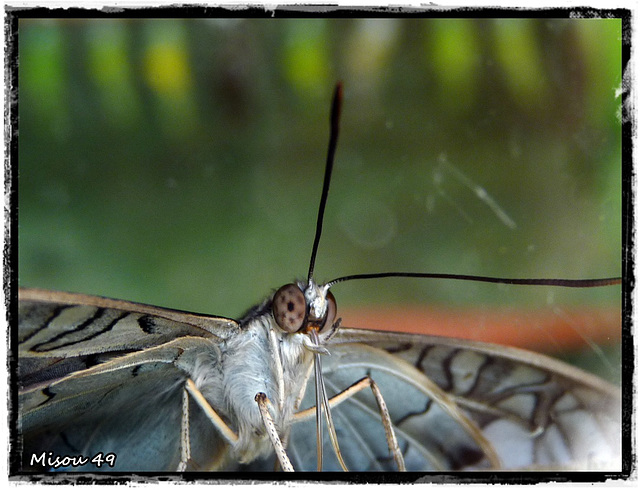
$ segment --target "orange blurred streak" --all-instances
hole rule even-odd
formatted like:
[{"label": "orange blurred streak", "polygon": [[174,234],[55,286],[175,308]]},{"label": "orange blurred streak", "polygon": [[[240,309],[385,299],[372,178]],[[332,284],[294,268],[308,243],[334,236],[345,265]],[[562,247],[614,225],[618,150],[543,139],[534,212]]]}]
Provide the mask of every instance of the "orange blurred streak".
[{"label": "orange blurred streak", "polygon": [[474,309],[465,311],[436,309],[427,307],[412,306],[402,307],[386,307],[340,310],[339,315],[342,319],[342,326],[444,336],[519,347],[535,351],[550,352],[583,348],[590,343],[603,344],[621,343],[621,310],[616,308],[598,309],[588,309],[582,308],[573,310],[539,311]]}]

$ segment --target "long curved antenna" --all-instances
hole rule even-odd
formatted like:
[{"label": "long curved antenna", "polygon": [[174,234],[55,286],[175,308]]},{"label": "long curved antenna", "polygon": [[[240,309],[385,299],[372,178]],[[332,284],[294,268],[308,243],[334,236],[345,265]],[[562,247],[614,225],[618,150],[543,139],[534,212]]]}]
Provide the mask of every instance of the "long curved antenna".
[{"label": "long curved antenna", "polygon": [[359,274],[345,276],[334,279],[325,284],[329,288],[338,283],[353,280],[382,278],[387,277],[400,277],[423,278],[462,280],[493,283],[521,285],[535,285],[565,287],[578,288],[607,286],[621,283],[621,278],[583,279],[524,279],[502,278],[457,274],[435,273],[390,272],[379,273]]},{"label": "long curved antenna", "polygon": [[330,116],[330,138],[324,177],[323,186],[316,227],[316,232],[312,250],[308,278],[309,282],[313,275],[315,260],[322,232],[323,218],[329,191],[333,166],[339,131],[339,122],[342,104],[342,99],[343,91],[341,82],[338,82],[335,88]]}]

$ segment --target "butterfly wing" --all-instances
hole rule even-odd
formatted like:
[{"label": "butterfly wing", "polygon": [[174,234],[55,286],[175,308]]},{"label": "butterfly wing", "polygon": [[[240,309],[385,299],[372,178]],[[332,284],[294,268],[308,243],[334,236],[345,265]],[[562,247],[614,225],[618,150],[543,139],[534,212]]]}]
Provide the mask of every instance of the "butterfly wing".
[{"label": "butterfly wing", "polygon": [[[214,345],[232,334],[237,325],[233,320],[190,314],[143,305],[89,296],[21,289],[19,309],[19,426],[22,439],[22,468],[42,471],[49,466],[41,456],[81,455],[90,458],[97,454],[116,454],[116,467],[101,466],[89,463],[78,469],[91,471],[102,470],[134,471],[175,470],[180,462],[184,383],[201,356],[215,364],[217,351]],[[191,455],[195,470],[223,465],[226,447],[210,422],[204,419],[202,411],[189,406],[189,430],[198,437],[191,437]]]},{"label": "butterfly wing", "polygon": [[[605,462],[607,469],[620,468],[620,391],[594,377],[549,358],[521,350],[437,337],[341,329],[331,342],[331,356],[323,358],[323,372],[329,395],[336,394],[366,375],[378,384],[386,401],[408,470],[456,470],[480,468],[593,468]],[[234,321],[88,296],[21,290],[19,333],[20,422],[24,467],[42,470],[32,456],[116,454],[116,468],[97,468],[89,463],[81,469],[152,470],[175,470],[180,459],[183,384],[200,355],[215,364],[215,344],[231,336],[237,326]],[[352,470],[394,470],[375,401],[369,389],[350,397],[332,410],[344,459]],[[228,468],[226,446],[200,410],[189,408],[190,421],[193,469]],[[287,449],[297,470],[315,470],[316,455],[313,420],[293,425]],[[325,441],[325,469],[339,469],[329,442]],[[309,388],[302,408],[313,405],[313,388]]]},{"label": "butterfly wing", "polygon": [[[407,469],[419,471],[441,471],[500,468],[505,469],[593,469],[620,470],[621,398],[619,390],[595,377],[548,357],[517,349],[445,338],[350,329],[341,329],[330,348],[331,356],[323,357],[323,374],[330,397],[365,376],[370,376],[378,385],[387,404]],[[394,470],[395,464],[389,453],[379,412],[371,391],[367,389],[344,401],[332,410],[342,454],[349,468],[355,470]],[[293,426],[288,450],[297,469],[315,470],[316,454],[313,419]],[[340,470],[327,439],[324,443],[325,469]],[[313,405],[313,389],[310,385],[302,408]]]}]

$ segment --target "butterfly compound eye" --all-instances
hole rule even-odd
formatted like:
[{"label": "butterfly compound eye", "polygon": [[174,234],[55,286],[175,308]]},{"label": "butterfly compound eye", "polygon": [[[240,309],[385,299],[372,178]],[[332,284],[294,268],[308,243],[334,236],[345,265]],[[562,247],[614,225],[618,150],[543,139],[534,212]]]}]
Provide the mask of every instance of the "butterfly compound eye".
[{"label": "butterfly compound eye", "polygon": [[331,292],[328,292],[326,297],[327,305],[327,310],[325,320],[323,325],[319,333],[325,333],[331,329],[335,320],[337,311],[337,306],[335,298]]},{"label": "butterfly compound eye", "polygon": [[306,315],[306,301],[303,293],[297,285],[293,284],[287,284],[279,289],[274,296],[272,304],[272,311],[277,324],[285,331],[291,333],[298,331],[303,325]]}]

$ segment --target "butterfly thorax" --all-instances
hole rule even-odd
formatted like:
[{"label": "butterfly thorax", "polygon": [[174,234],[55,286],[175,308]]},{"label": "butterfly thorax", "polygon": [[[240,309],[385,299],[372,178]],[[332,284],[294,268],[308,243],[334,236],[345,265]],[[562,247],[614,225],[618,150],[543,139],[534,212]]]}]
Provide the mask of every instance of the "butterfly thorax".
[{"label": "butterfly thorax", "polygon": [[[272,404],[272,416],[282,438],[287,433],[296,408],[296,400],[301,399],[314,356],[304,347],[304,334],[287,334],[279,329],[270,311],[265,311],[244,321],[238,334],[219,345],[220,352],[215,363],[200,362],[194,374],[194,382],[212,406],[238,436],[238,440],[233,449],[239,462],[248,462],[271,451],[272,447],[265,430],[255,398],[257,393],[265,393]],[[280,383],[287,389],[281,390]]]}]

